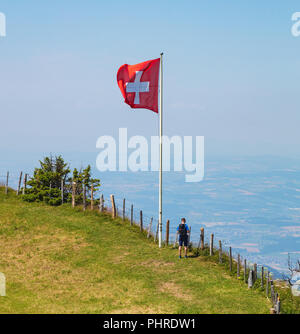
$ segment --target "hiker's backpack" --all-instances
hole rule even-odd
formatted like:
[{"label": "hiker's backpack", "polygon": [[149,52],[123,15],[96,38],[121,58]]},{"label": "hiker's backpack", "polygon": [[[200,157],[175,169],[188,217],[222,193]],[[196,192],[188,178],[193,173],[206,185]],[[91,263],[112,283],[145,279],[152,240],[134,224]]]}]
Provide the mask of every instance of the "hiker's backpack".
[{"label": "hiker's backpack", "polygon": [[179,234],[181,236],[186,236],[187,234],[186,225],[181,223],[179,226],[179,230],[178,228]]}]

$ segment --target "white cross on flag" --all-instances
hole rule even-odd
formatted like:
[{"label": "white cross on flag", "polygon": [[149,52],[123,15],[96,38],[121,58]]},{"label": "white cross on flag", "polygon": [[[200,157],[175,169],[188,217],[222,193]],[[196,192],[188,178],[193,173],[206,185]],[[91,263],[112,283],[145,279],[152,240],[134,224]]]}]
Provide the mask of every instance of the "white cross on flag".
[{"label": "white cross on flag", "polygon": [[120,67],[117,74],[117,79],[118,85],[125,100],[123,101],[126,103],[132,108],[142,108],[149,109],[157,113],[158,113],[158,87],[160,58],[133,65],[124,64]]}]

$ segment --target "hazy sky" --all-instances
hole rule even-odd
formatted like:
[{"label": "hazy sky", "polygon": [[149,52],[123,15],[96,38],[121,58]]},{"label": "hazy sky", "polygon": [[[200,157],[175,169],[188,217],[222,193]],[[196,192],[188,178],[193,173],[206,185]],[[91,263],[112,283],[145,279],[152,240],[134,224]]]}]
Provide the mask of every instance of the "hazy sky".
[{"label": "hazy sky", "polygon": [[153,0],[149,1],[66,1],[21,1],[1,0],[0,11],[5,13],[7,21],[7,36],[0,39],[0,113],[1,117],[0,146],[3,159],[7,150],[35,155],[39,152],[94,152],[97,138],[102,135],[116,135],[120,127],[127,127],[129,135],[156,135],[158,130],[158,116],[149,110],[138,109],[134,111],[124,103],[116,82],[116,72],[123,63],[133,64],[158,57],[161,51],[165,52],[164,81],[165,132],[169,135],[204,135],[206,154],[229,154],[258,155],[264,154],[300,156],[300,107],[300,38],[291,36],[292,14],[300,9],[300,1],[174,1]]}]

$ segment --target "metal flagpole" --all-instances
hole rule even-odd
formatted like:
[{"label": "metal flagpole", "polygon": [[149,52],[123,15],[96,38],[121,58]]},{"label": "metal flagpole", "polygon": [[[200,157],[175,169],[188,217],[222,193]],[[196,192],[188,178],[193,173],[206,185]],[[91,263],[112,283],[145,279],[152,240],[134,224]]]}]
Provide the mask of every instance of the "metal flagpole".
[{"label": "metal flagpole", "polygon": [[160,148],[160,159],[159,178],[159,248],[163,247],[162,246],[162,146],[163,126],[162,114],[163,110],[163,53],[161,53],[160,56],[160,115],[159,113],[160,120],[159,118],[160,124],[159,128]]}]

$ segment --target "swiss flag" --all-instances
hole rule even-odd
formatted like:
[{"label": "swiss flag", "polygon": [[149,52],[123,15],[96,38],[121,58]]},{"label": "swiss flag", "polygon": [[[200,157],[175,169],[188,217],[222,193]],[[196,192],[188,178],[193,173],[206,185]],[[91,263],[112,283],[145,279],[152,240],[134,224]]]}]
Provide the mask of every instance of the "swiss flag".
[{"label": "swiss flag", "polygon": [[158,83],[159,79],[159,72],[160,58],[152,60],[146,61],[138,64],[132,65],[125,64],[120,67],[117,74],[117,79],[118,85],[125,100],[124,101],[132,108],[142,108],[149,109],[157,113],[158,113],[158,91],[159,87]]}]

